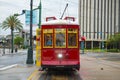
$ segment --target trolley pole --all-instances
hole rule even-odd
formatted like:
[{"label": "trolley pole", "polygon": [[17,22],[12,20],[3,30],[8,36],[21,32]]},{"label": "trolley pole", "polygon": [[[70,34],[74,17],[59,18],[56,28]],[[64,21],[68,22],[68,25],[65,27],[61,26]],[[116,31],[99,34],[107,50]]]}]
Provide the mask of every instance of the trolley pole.
[{"label": "trolley pole", "polygon": [[30,45],[28,49],[27,59],[26,63],[29,64],[33,64],[33,53],[32,40],[32,27],[33,25],[32,24],[33,20],[32,22],[33,10],[33,0],[31,0],[30,3]]},{"label": "trolley pole", "polygon": [[68,6],[68,3],[67,3],[62,15],[60,18],[61,19],[62,19],[66,10]]}]

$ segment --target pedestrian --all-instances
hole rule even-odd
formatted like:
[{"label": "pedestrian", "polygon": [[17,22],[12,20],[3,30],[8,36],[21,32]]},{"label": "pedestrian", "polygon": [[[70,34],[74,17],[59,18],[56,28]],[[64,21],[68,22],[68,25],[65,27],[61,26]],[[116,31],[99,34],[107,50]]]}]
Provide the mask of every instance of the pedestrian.
[{"label": "pedestrian", "polygon": [[18,50],[17,45],[15,48],[15,52],[19,51]]}]

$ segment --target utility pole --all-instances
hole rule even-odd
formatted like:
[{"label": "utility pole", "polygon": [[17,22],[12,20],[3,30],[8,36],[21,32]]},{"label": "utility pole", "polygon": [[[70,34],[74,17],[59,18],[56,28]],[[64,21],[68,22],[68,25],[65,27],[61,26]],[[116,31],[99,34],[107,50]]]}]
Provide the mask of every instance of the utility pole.
[{"label": "utility pole", "polygon": [[[33,24],[31,23],[33,23],[32,19],[33,15],[33,11],[39,9],[39,21],[38,28],[42,27],[41,26],[41,8],[42,10],[41,0],[40,0],[40,4],[39,5],[37,8],[33,9],[33,0],[31,0],[30,3],[30,45],[28,49],[27,57],[27,61],[25,62],[28,64],[33,64],[33,52],[32,39],[32,30]],[[24,14],[26,10],[22,10],[22,13],[20,14],[14,14],[14,16],[19,16]]]},{"label": "utility pole", "polygon": [[32,8],[33,4],[33,0],[31,0],[30,5],[30,47],[28,49],[27,61],[25,62],[28,64],[33,64],[33,53],[32,40],[32,25],[33,27],[32,22],[33,24],[32,18],[33,14],[33,10],[39,9],[39,21],[38,28],[42,27],[41,26],[41,8],[42,10],[41,0],[40,0],[40,4],[39,4],[38,8],[34,9]]},{"label": "utility pole", "polygon": [[41,0],[40,0],[39,7],[38,5],[39,13],[39,22],[38,26],[40,29],[41,25],[41,13],[42,9]]},{"label": "utility pole", "polygon": [[33,0],[31,0],[30,3],[30,45],[28,49],[27,59],[26,63],[29,64],[33,64],[33,53],[32,40],[32,29],[33,25],[32,24],[33,20],[32,22],[33,10]]}]

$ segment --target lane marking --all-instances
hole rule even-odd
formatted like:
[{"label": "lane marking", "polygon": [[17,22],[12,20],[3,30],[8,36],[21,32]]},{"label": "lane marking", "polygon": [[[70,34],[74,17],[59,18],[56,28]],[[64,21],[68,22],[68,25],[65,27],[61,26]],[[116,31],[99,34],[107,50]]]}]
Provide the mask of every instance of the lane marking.
[{"label": "lane marking", "polygon": [[18,64],[12,64],[14,65],[5,66],[7,67],[0,68],[0,71],[6,70],[14,67],[18,66]]},{"label": "lane marking", "polygon": [[39,71],[38,70],[34,70],[34,72],[29,76],[27,80],[36,80],[32,78],[34,77],[35,77],[35,76]]}]

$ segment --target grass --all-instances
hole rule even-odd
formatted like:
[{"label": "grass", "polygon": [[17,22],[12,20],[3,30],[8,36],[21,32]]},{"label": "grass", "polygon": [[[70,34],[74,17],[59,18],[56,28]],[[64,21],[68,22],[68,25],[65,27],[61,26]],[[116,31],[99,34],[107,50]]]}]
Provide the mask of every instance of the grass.
[{"label": "grass", "polygon": [[106,50],[105,49],[101,50],[103,49],[85,49],[85,52],[106,52]]},{"label": "grass", "polygon": [[[99,52],[97,53],[102,52],[116,52],[114,53],[119,52],[120,52],[120,50],[116,49],[106,49],[108,50],[104,49],[84,49],[84,52]],[[81,49],[81,51],[82,51],[82,50]]]}]

